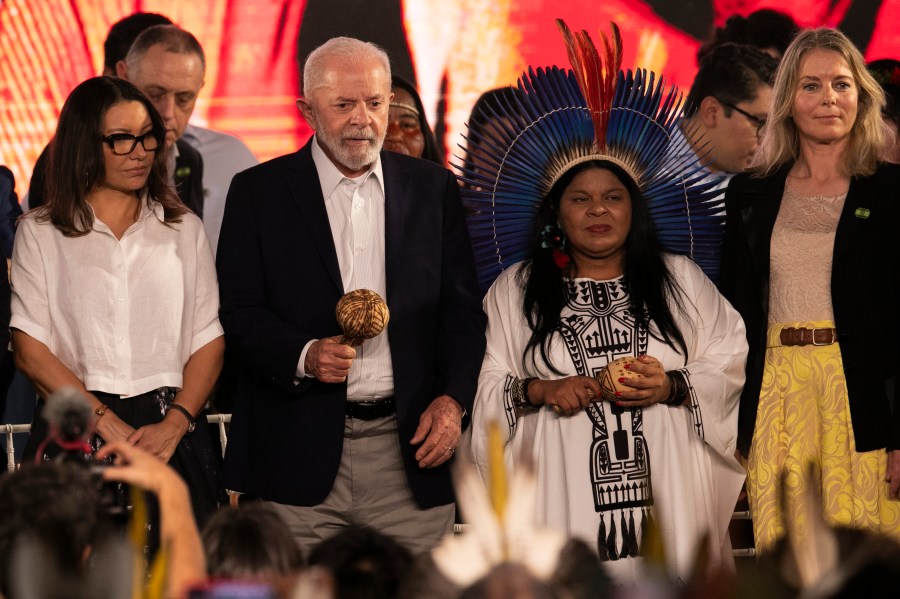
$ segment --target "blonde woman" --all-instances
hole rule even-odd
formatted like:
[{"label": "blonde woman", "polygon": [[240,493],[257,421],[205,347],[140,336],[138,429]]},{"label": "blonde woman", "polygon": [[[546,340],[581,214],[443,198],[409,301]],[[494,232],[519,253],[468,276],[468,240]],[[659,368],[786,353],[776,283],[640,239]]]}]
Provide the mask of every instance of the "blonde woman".
[{"label": "blonde woman", "polygon": [[[897,233],[900,168],[877,161],[884,144],[881,112],[885,97],[853,44],[837,30],[819,29],[802,31],[785,53],[776,76],[772,108],[753,172],[735,177],[726,194],[727,224],[720,288],[745,319],[750,350],[747,363],[747,381],[741,398],[738,448],[748,460],[748,489],[757,550],[769,549],[786,530],[778,496],[782,472],[788,509],[801,510],[795,499],[806,484],[817,484],[807,475],[810,462],[820,478],[825,517],[831,522],[900,536],[900,409],[896,395],[900,327],[898,323],[900,242]],[[790,515],[802,525],[803,515],[799,511]]]}]

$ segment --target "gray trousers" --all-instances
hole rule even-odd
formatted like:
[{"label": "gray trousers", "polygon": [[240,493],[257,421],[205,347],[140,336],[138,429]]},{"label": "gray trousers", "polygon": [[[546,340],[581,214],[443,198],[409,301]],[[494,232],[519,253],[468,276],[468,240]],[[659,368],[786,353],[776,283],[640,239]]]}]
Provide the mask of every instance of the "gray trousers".
[{"label": "gray trousers", "polygon": [[415,502],[407,482],[398,442],[396,416],[368,421],[346,418],[341,463],[332,491],[321,504],[309,507],[286,505],[268,501],[264,502],[284,519],[306,555],[321,541],[338,533],[343,527],[352,524],[369,526],[392,537],[416,554],[428,551],[446,535],[452,533],[455,516],[455,504],[449,504],[421,510]]}]

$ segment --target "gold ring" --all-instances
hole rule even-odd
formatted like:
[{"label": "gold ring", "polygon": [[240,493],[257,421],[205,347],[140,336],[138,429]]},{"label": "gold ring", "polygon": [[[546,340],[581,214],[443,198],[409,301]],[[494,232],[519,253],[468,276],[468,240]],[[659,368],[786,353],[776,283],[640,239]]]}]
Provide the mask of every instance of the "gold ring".
[{"label": "gold ring", "polygon": [[552,404],[551,406],[553,410],[557,415],[562,413],[562,408],[557,404]]}]

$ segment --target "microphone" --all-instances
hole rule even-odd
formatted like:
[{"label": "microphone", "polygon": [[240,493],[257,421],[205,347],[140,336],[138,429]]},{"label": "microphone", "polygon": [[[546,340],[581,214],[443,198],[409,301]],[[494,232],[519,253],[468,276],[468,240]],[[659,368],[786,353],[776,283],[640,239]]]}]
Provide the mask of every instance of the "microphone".
[{"label": "microphone", "polygon": [[43,414],[49,425],[49,433],[36,452],[35,461],[39,463],[44,453],[44,448],[51,442],[59,446],[63,452],[54,459],[78,462],[88,467],[99,494],[98,508],[105,514],[112,517],[121,524],[127,523],[129,512],[129,487],[125,483],[103,480],[101,471],[110,465],[111,460],[97,461],[94,456],[94,449],[91,443],[94,426],[91,417],[93,412],[89,401],[82,391],[73,387],[62,387],[48,396]]},{"label": "microphone", "polygon": [[62,387],[48,396],[43,414],[49,425],[49,430],[48,440],[52,440],[64,450],[68,452],[92,453],[89,441],[92,433],[91,416],[92,411],[89,403],[81,391],[72,387]]}]

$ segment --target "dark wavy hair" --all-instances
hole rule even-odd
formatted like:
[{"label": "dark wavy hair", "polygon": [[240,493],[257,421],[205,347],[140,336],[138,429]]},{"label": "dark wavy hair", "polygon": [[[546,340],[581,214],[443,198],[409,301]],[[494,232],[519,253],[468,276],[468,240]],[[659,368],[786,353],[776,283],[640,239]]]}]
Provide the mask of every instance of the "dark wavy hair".
[{"label": "dark wavy hair", "polygon": [[115,73],[117,61],[124,60],[132,44],[139,34],[149,27],[165,24],[171,25],[172,21],[167,17],[158,13],[136,12],[125,17],[113,24],[109,30],[104,45],[104,67],[108,72]]},{"label": "dark wavy hair", "polygon": [[710,39],[703,43],[697,51],[697,62],[700,63],[709,52],[720,45],[727,43],[746,44],[761,49],[774,48],[782,57],[790,43],[800,30],[800,27],[793,17],[786,13],[775,9],[759,9],[745,16],[735,14],[729,17],[723,26],[715,29]]},{"label": "dark wavy hair", "polygon": [[279,515],[261,504],[251,502],[238,508],[226,507],[218,510],[211,516],[202,529],[202,538],[207,567],[207,574],[213,578],[242,579],[262,578],[276,576],[287,576],[297,573],[304,565],[302,550]]},{"label": "dark wavy hair", "polygon": [[367,526],[351,525],[313,547],[308,559],[309,565],[322,567],[331,572],[334,580],[335,596],[344,599],[373,599],[398,597],[401,585],[414,564],[414,557],[409,550],[392,537]]},{"label": "dark wavy hair", "polygon": [[[545,225],[557,225],[561,196],[577,174],[593,169],[608,170],[619,179],[630,193],[632,211],[631,226],[625,241],[624,254],[624,285],[629,294],[630,308],[640,326],[647,329],[653,337],[660,340],[687,357],[687,348],[683,335],[676,325],[668,300],[680,298],[682,292],[667,266],[646,201],[631,178],[616,164],[603,160],[593,160],[576,165],[564,174],[547,194],[540,207],[534,230],[530,263],[519,272],[519,281],[524,290],[523,313],[532,331],[523,356],[523,364],[529,354],[534,364],[538,355],[556,374],[563,374],[551,362],[548,349],[553,335],[557,333],[561,318],[561,313],[569,298],[564,278],[574,274],[573,262],[564,271],[557,267],[550,250],[542,247],[541,233]],[[648,324],[652,319],[658,331],[653,331]]]},{"label": "dark wavy hair", "polygon": [[37,220],[48,220],[67,237],[76,237],[86,235],[93,227],[93,213],[86,200],[90,191],[104,180],[105,162],[101,139],[105,115],[112,106],[125,102],[140,102],[146,109],[150,117],[154,134],[160,144],[154,155],[148,179],[144,190],[163,206],[166,223],[179,222],[187,209],[168,184],[167,169],[167,152],[165,148],[165,126],[162,118],[147,98],[132,84],[122,79],[104,76],[91,78],[78,85],[67,98],[60,114],[55,135],[50,145],[46,176],[47,204],[38,209]]},{"label": "dark wavy hair", "polygon": [[[715,47],[705,55],[701,62],[685,101],[687,116],[694,116],[704,98],[711,96],[722,102],[735,105],[745,102],[754,102],[761,86],[773,86],[778,61],[754,46],[726,43]],[[729,106],[723,106],[726,116],[731,116],[732,110]]]},{"label": "dark wavy hair", "polygon": [[[66,575],[65,580],[71,580],[72,575],[82,572],[85,551],[98,540],[98,523],[102,517],[99,509],[100,497],[87,468],[80,464],[63,461],[51,461],[37,464],[23,464],[21,470],[0,475],[0,574],[0,592],[5,597],[12,597],[13,556],[22,542],[29,538],[43,549],[41,568]],[[71,594],[51,596],[82,596],[73,590]]]},{"label": "dark wavy hair", "polygon": [[872,61],[867,64],[868,70],[880,85],[885,93],[885,99],[886,103],[882,111],[884,117],[900,128],[900,60],[887,58]]}]

